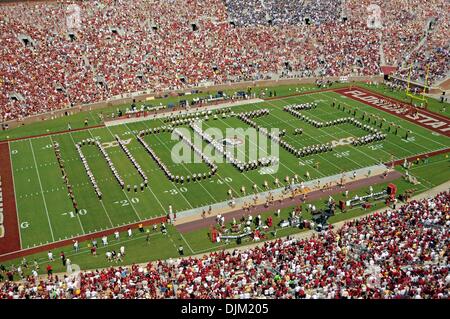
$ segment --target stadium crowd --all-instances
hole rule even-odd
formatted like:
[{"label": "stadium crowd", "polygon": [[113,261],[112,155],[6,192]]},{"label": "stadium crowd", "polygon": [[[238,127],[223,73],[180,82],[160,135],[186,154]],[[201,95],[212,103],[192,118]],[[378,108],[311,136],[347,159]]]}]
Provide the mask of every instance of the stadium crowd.
[{"label": "stadium crowd", "polygon": [[202,257],[188,257],[174,260],[151,262],[145,265],[133,265],[129,267],[112,267],[107,269],[82,272],[78,277],[60,277],[53,275],[41,280],[31,276],[19,282],[6,281],[0,288],[0,298],[85,298],[89,299],[112,298],[274,298],[436,298],[444,299],[449,298],[450,278],[448,259],[450,216],[450,192],[446,192],[418,201],[414,200],[400,207],[383,212],[377,212],[358,220],[348,221],[336,233],[329,229],[306,239],[279,239],[257,247],[229,252],[214,252]]},{"label": "stadium crowd", "polygon": [[[280,76],[333,76],[354,74],[371,75],[380,73],[380,46],[382,42],[387,64],[400,65],[423,37],[426,24],[431,17],[435,19],[434,31],[429,32],[424,50],[415,51],[409,60],[415,60],[418,71],[431,61],[432,80],[439,78],[448,71],[448,20],[445,0],[419,1],[378,1],[284,0],[249,1],[233,0],[209,0],[207,4],[199,0],[179,0],[150,2],[142,0],[101,0],[76,2],[80,9],[80,22],[67,24],[67,19],[73,16],[67,2],[21,3],[0,5],[0,40],[0,121],[15,119],[76,105],[94,102],[129,93],[150,89],[156,92],[208,84],[260,79]],[[380,4],[383,29],[373,30],[367,25],[368,7],[372,2]]]},{"label": "stadium crowd", "polygon": [[406,79],[410,76],[412,80],[418,81],[423,83],[426,81],[428,84],[438,82],[442,80],[449,75],[450,55],[449,39],[450,37],[450,27],[447,20],[447,24],[438,24],[432,32],[428,36],[427,41],[420,49],[413,52],[410,57],[408,64],[397,73],[401,78]]}]

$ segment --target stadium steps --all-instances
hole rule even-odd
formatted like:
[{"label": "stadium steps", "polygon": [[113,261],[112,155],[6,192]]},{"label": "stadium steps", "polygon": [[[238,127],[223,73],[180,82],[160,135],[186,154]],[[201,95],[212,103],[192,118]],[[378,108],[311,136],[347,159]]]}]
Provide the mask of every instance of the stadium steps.
[{"label": "stadium steps", "polygon": [[431,19],[428,19],[426,23],[423,30],[424,31],[424,35],[419,42],[410,52],[405,54],[403,58],[402,67],[401,69],[407,69],[409,68],[409,64],[408,66],[407,63],[414,52],[418,51],[421,48],[426,44],[428,37],[431,32],[428,27],[430,23]]},{"label": "stadium steps", "polygon": [[384,49],[384,42],[381,40],[379,51],[380,59],[380,65],[382,66],[386,66],[385,54]]},{"label": "stadium steps", "polygon": [[404,55],[403,59],[402,66],[400,69],[400,71],[404,71],[408,69],[409,69],[410,65],[409,66],[408,62],[413,54],[414,52],[418,51],[421,47],[425,45],[428,35],[428,33],[425,34],[425,35],[413,49],[409,52]]}]

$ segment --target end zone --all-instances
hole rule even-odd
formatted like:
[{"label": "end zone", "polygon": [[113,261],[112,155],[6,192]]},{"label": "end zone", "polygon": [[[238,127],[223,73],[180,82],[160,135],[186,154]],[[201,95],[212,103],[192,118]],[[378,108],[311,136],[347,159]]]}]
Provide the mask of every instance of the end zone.
[{"label": "end zone", "polygon": [[397,116],[405,120],[443,135],[450,137],[450,119],[430,111],[415,108],[409,104],[399,100],[395,100],[359,87],[354,88],[344,88],[335,90],[335,92],[349,98],[363,103],[370,106],[384,111]]},{"label": "end zone", "polygon": [[1,187],[3,202],[3,222],[4,236],[0,238],[0,255],[1,255],[22,249],[21,248],[20,232],[19,228],[15,198],[13,177],[11,167],[9,143],[0,143],[0,165]]}]

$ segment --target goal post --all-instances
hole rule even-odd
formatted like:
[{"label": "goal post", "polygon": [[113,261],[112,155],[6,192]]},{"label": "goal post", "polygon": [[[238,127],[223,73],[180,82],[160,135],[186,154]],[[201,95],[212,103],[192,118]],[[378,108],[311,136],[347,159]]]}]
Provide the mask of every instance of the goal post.
[{"label": "goal post", "polygon": [[406,96],[410,97],[411,99],[411,103],[414,99],[419,101],[424,102],[425,106],[427,106],[428,100],[425,94],[427,90],[428,89],[429,89],[428,83],[429,71],[429,66],[427,66],[426,71],[425,79],[423,88],[421,93],[417,94],[413,93],[411,90],[411,86],[412,82],[411,81],[411,77],[413,69],[413,65],[411,64],[409,68],[409,72],[407,82],[407,86],[405,92]]}]

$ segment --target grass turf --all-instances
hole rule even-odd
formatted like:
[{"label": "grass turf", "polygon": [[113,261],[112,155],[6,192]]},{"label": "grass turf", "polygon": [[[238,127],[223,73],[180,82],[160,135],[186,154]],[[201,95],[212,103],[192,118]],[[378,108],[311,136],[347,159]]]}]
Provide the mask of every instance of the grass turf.
[{"label": "grass turf", "polygon": [[[109,106],[102,108],[92,108],[88,106],[83,106],[83,111],[78,113],[69,110],[66,115],[57,116],[47,115],[42,115],[41,118],[46,120],[39,121],[29,124],[24,124],[16,128],[3,131],[0,131],[0,140],[10,139],[56,132],[67,130],[69,123],[72,129],[84,128],[86,119],[90,126],[102,124],[103,120],[112,119],[112,113],[117,117],[119,109],[124,113],[127,108],[131,108],[129,103],[115,106]],[[284,96],[299,92],[315,91],[319,88],[312,84],[303,84],[294,86],[288,85],[266,88],[268,87],[252,87],[252,93],[262,97],[269,96],[271,91],[276,92],[277,96]],[[176,96],[160,97],[147,102],[137,103],[139,107],[143,104],[150,105],[151,107],[164,106],[171,104],[179,105],[180,100],[185,100],[189,102],[196,98],[206,98],[217,93],[218,92],[206,90],[199,93],[181,96]],[[227,95],[232,96],[235,92],[242,91],[242,89],[223,90]],[[334,84],[333,88],[346,86],[346,84]]]},{"label": "grass turf", "polygon": [[[365,131],[347,124],[317,129],[282,110],[283,105],[295,103],[318,102],[319,108],[302,112],[314,119],[324,121],[351,115],[330,105],[335,100],[348,109],[358,108],[356,117],[360,119],[363,112],[379,115],[389,122],[396,122],[402,127],[398,134],[389,133],[386,140],[373,144],[357,147],[347,145],[338,147],[332,152],[313,155],[298,159],[280,147],[280,166],[278,171],[263,175],[257,170],[240,173],[228,163],[219,164],[218,174],[212,178],[204,181],[180,185],[169,181],[134,136],[139,130],[165,125],[162,120],[152,120],[117,126],[93,129],[11,142],[10,146],[21,234],[22,248],[31,247],[127,224],[166,214],[170,204],[177,212],[226,200],[229,188],[239,197],[241,186],[251,191],[253,183],[258,185],[260,191],[265,180],[271,185],[277,176],[281,182],[287,176],[298,174],[302,179],[307,171],[312,179],[319,178],[400,158],[450,147],[450,139],[356,101],[345,98],[336,93],[327,92],[264,102],[252,105],[245,105],[233,108],[234,113],[265,108],[270,110],[269,114],[255,120],[260,126],[287,129],[286,140],[297,147],[329,142],[343,138],[365,136]],[[97,148],[93,146],[84,146],[83,151],[104,195],[102,202],[97,199],[73,144],[88,138],[98,139],[103,143],[113,141],[116,134],[125,140],[129,140],[128,148],[149,177],[149,187],[142,191],[128,192],[121,189]],[[170,139],[169,132],[146,136],[147,142],[174,172],[186,175],[206,171],[206,164],[173,164],[169,153],[175,142]],[[143,181],[120,147],[109,147],[107,151],[126,184],[138,185]],[[62,156],[82,214],[74,215],[51,144],[56,140],[61,146]],[[205,123],[206,127],[215,127],[224,132],[228,128],[249,127],[237,118],[224,119],[219,116],[217,120],[211,119]],[[295,128],[301,128],[305,131],[300,137],[292,135]],[[404,134],[408,129],[414,133],[405,141]]]},{"label": "grass turf", "polygon": [[[50,115],[40,117],[46,120],[20,126],[16,128],[3,131],[0,131],[0,140],[10,139],[42,134],[58,132],[67,130],[69,122],[73,129],[83,128],[86,119],[91,126],[102,124],[104,119],[110,119],[113,113],[117,116],[118,110],[124,111],[131,106],[128,104],[93,109],[88,106],[84,106],[83,112],[73,114],[69,111],[68,115],[63,115],[59,117],[54,117]],[[285,96],[301,92],[313,92],[318,89],[316,85],[312,84],[302,84],[300,85],[284,85],[273,87],[252,87],[252,92],[258,96],[265,97],[270,96],[270,92],[275,93],[279,97]],[[159,98],[145,103],[155,106],[163,105],[166,106],[171,103],[177,104],[182,100],[192,101],[195,98],[208,96],[217,93],[207,90],[200,93],[173,97]],[[380,85],[366,84],[362,82],[358,82],[357,84],[387,96],[399,99],[406,102],[410,102],[404,91],[392,90],[385,85],[381,84]],[[428,101],[430,110],[444,115],[450,117],[450,103],[441,103],[437,100],[430,98]],[[238,91],[242,91],[242,89],[234,89],[223,91],[230,96]],[[342,83],[334,83],[333,88],[348,86],[348,84]],[[139,107],[142,104],[138,103]]]},{"label": "grass turf", "polygon": [[[155,231],[150,230],[150,243],[146,241],[147,234],[134,231],[132,237],[128,237],[125,233],[121,233],[118,241],[109,236],[109,246],[102,246],[99,238],[96,238],[99,244],[98,257],[90,255],[90,241],[80,243],[80,251],[76,253],[70,245],[53,251],[56,261],[48,262],[46,252],[27,256],[26,258],[30,267],[27,269],[23,269],[25,274],[30,274],[33,259],[41,266],[38,273],[45,274],[45,266],[51,264],[55,272],[64,272],[65,269],[57,258],[60,251],[64,251],[67,257],[71,259],[72,263],[78,265],[83,269],[92,269],[114,265],[125,265],[137,262],[145,262],[178,257],[177,249],[181,244],[184,248],[185,255],[200,254],[219,249],[232,248],[238,246],[234,241],[227,244],[223,243],[211,243],[208,238],[209,228],[202,229],[183,235],[177,232],[175,228],[168,225],[168,235],[162,235],[159,230]],[[418,178],[421,184],[414,186],[402,179],[393,182],[398,186],[399,194],[408,189],[415,188],[419,193],[450,179],[449,160],[447,155],[439,155],[429,159],[427,164],[421,162],[410,169],[410,173]],[[329,222],[333,223],[343,220],[356,217],[384,206],[381,201],[373,205],[371,209],[367,210],[356,208],[343,213],[338,210],[336,215],[331,217]],[[126,246],[126,255],[123,262],[115,263],[108,262],[105,257],[106,250],[117,250],[122,246]],[[303,231],[295,228],[278,229],[275,236],[271,233],[267,233],[267,239],[285,236]],[[286,219],[293,206],[282,210],[280,218],[276,218],[273,211],[261,214],[264,220],[271,214],[274,218],[274,226],[282,219]],[[319,209],[324,208],[327,198],[325,197],[311,203]],[[364,195],[368,190],[364,188],[349,193],[349,197],[356,195]],[[21,258],[3,263],[6,267],[21,264]],[[375,191],[385,189],[387,183],[382,183],[373,187]],[[305,209],[306,204],[303,204],[303,217],[309,219],[309,215]],[[342,194],[333,196],[338,201],[343,198]],[[395,169],[403,171],[400,166]],[[243,241],[244,245],[249,241]]]}]

